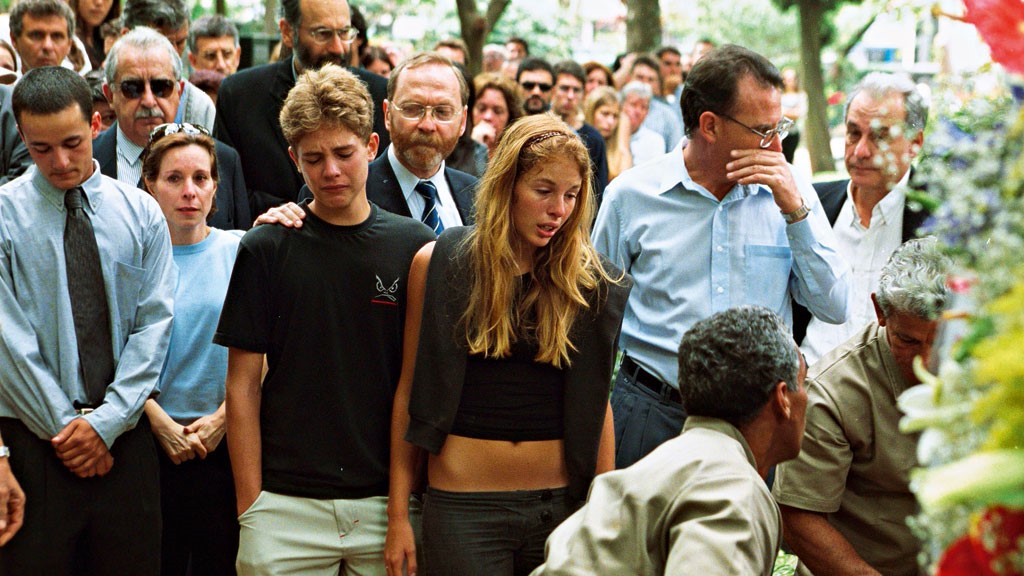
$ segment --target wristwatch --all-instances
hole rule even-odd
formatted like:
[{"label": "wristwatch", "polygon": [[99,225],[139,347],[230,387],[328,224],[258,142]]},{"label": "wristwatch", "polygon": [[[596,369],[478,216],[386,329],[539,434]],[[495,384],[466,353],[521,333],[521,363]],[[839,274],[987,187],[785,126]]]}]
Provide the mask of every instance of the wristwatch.
[{"label": "wristwatch", "polygon": [[11,452],[8,446],[0,446],[0,458],[9,458],[11,453]]},{"label": "wristwatch", "polygon": [[808,215],[810,211],[804,202],[800,207],[794,211],[789,213],[782,213],[783,218],[787,224],[792,224],[803,219]]}]

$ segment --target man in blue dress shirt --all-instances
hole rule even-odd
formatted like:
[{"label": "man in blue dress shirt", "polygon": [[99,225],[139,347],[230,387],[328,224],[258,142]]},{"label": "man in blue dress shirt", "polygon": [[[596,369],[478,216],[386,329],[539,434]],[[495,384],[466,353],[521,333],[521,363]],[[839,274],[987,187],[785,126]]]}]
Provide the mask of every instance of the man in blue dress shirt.
[{"label": "man in blue dress shirt", "polygon": [[682,336],[695,322],[732,307],[748,304],[764,305],[792,324],[792,297],[825,321],[839,323],[847,319],[849,268],[836,251],[834,237],[812,186],[796,176],[782,155],[780,142],[789,128],[780,107],[781,73],[763,56],[738,46],[724,46],[702,58],[687,77],[682,104],[688,142],[681,151],[675,150],[621,175],[608,187],[592,233],[596,248],[634,277],[635,284],[627,305],[620,338],[623,359],[611,400],[616,424],[616,467],[626,467],[681,431],[685,418],[680,396],[676,352]]},{"label": "man in blue dress shirt", "polygon": [[160,566],[160,521],[158,463],[143,405],[155,392],[171,331],[174,273],[168,229],[157,202],[140,190],[103,175],[92,157],[92,131],[99,125],[86,81],[70,70],[46,66],[26,73],[14,90],[13,107],[21,135],[35,163],[22,177],[0,188],[0,431],[10,452],[9,463],[28,500],[23,529],[0,550],[0,574],[157,574]]}]

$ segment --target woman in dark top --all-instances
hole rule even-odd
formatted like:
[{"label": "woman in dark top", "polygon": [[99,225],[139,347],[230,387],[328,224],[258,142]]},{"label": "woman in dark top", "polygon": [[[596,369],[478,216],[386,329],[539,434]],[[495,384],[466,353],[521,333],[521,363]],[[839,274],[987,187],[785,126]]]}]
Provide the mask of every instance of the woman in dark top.
[{"label": "woman in dark top", "polygon": [[451,228],[421,250],[411,266],[402,376],[396,393],[392,430],[391,480],[386,558],[389,574],[401,574],[404,563],[412,571],[417,560],[409,512],[409,497],[420,487],[424,460],[429,484],[423,506],[423,557],[431,576],[527,574],[543,561],[544,539],[584,498],[592,476],[614,468],[614,438],[608,395],[617,334],[630,281],[599,258],[588,238],[594,207],[587,150],[577,135],[555,117],[540,115],[522,119],[507,129],[478,188],[476,228]]},{"label": "woman in dark top", "polygon": [[121,12],[121,0],[69,0],[69,4],[76,16],[75,32],[86,48],[87,55],[91,63],[92,69],[100,69],[105,57],[104,41],[100,29],[104,23],[120,18]]}]

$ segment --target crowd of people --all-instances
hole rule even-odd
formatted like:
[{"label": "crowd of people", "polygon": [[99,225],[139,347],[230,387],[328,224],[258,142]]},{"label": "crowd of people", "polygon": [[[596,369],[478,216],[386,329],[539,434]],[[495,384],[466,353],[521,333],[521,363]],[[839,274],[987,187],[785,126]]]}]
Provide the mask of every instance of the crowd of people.
[{"label": "crowd of people", "polygon": [[371,575],[770,574],[780,546],[797,553],[807,573],[920,574],[917,542],[905,521],[917,506],[908,487],[917,438],[899,434],[896,396],[916,382],[913,359],[928,358],[945,298],[946,263],[933,239],[916,237],[926,213],[906,200],[928,115],[928,104],[908,77],[870,73],[850,92],[844,115],[846,180],[811,185],[790,164],[806,99],[795,76],[748,48],[701,41],[687,54],[670,45],[652,54],[625,54],[614,64],[544,59],[521,37],[484,48],[481,75],[468,75],[469,49],[457,38],[398,59],[366,37],[366,20],[344,0],[282,0],[281,58],[242,70],[238,30],[221,16],[191,20],[182,0],[19,0],[11,10],[12,75],[0,98],[0,574],[350,574]]}]

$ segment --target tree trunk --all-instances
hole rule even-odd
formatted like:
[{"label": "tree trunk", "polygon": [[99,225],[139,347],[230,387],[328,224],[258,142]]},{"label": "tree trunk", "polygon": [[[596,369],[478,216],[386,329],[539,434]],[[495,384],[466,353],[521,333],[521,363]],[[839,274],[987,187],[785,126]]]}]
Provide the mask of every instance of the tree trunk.
[{"label": "tree trunk", "polygon": [[651,52],[660,46],[662,41],[661,18],[661,13],[659,0],[626,0],[627,11],[626,20],[626,35],[627,39],[626,48],[627,52]]},{"label": "tree trunk", "polygon": [[278,4],[277,0],[265,0],[265,12],[263,20],[263,31],[268,34],[276,34],[279,29],[278,22],[279,18],[278,13]]},{"label": "tree trunk", "polygon": [[227,16],[227,5],[226,0],[216,0],[215,5],[215,14]]},{"label": "tree trunk", "polygon": [[825,11],[820,0],[798,0],[801,40],[801,56],[803,87],[808,96],[808,111],[804,130],[813,172],[835,171],[835,163],[831,152],[821,58],[821,40],[820,25]]},{"label": "tree trunk", "polygon": [[456,0],[462,37],[469,50],[467,67],[472,77],[482,70],[482,50],[489,33],[494,27],[509,4],[510,0],[490,0],[487,7],[486,15],[480,14],[476,0]]}]

